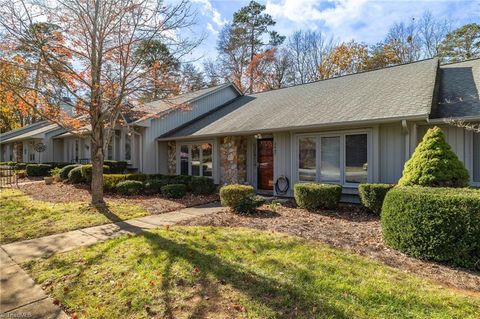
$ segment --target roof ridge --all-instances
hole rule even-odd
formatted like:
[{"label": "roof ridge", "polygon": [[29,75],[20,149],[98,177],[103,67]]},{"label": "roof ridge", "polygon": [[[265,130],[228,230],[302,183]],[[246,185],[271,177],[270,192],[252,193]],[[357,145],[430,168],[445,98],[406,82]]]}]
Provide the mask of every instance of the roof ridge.
[{"label": "roof ridge", "polygon": [[431,60],[438,60],[437,56],[432,58],[424,59],[411,62],[404,63],[393,65],[387,66],[382,68],[371,70],[367,70],[349,74],[342,75],[330,78],[317,80],[311,82],[305,83],[295,84],[290,86],[279,88],[269,90],[255,93],[247,94],[244,95],[247,96],[252,96],[264,93],[286,89],[301,86],[313,84],[330,80],[333,80],[362,74],[379,71],[387,69],[414,64]]},{"label": "roof ridge", "polygon": [[458,64],[472,61],[479,60],[480,60],[480,57],[476,57],[476,58],[467,59],[462,61],[458,61],[445,63],[442,64],[441,62],[440,67],[454,64]]}]

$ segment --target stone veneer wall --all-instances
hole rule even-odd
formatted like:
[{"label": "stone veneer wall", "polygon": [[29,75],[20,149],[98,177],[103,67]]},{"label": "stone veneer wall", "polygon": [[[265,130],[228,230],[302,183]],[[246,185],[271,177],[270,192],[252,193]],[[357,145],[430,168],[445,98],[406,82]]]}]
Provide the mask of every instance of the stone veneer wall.
[{"label": "stone veneer wall", "polygon": [[220,148],[220,184],[227,184],[238,183],[242,184],[247,182],[247,138],[245,137],[238,136],[236,137],[225,137],[221,139]]},{"label": "stone veneer wall", "polygon": [[174,142],[168,142],[167,148],[168,150],[168,174],[171,175],[176,175],[176,143]]}]

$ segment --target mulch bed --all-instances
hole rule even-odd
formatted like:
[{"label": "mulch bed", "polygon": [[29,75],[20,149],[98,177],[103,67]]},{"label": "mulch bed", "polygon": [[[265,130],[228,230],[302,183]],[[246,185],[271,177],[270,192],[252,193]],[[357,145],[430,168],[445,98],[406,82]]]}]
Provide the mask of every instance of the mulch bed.
[{"label": "mulch bed", "polygon": [[362,207],[354,205],[341,205],[336,211],[319,211],[314,213],[301,209],[295,208],[291,202],[273,211],[269,210],[265,205],[257,213],[248,215],[239,215],[227,209],[216,214],[200,217],[180,223],[184,225],[201,225],[231,227],[246,227],[291,234],[312,240],[317,240],[337,248],[347,249],[361,255],[378,260],[386,264],[404,271],[427,277],[447,286],[465,290],[476,295],[480,295],[480,273],[450,267],[432,262],[423,261],[409,257],[385,246],[382,240],[380,222],[379,218],[364,211]]},{"label": "mulch bed", "polygon": [[[184,208],[209,203],[218,200],[218,194],[204,195],[189,194],[179,199],[169,199],[161,197],[157,195],[139,196],[123,196],[116,194],[105,194],[105,201],[123,202],[137,205],[146,209],[152,214],[159,214]],[[49,185],[42,183],[32,183],[30,184],[19,185],[20,190],[34,199],[54,203],[61,203],[77,201],[84,201],[88,202],[91,198],[91,194],[88,185],[75,185],[64,183],[56,183]]]}]

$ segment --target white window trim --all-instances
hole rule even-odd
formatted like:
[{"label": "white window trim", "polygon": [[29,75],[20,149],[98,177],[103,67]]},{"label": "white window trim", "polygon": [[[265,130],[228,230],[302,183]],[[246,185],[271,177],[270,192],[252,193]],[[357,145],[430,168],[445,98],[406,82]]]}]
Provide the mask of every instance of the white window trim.
[{"label": "white window trim", "polygon": [[[203,140],[199,141],[176,142],[176,175],[181,175],[181,164],[180,151],[182,146],[188,146],[188,176],[192,176],[192,168],[191,161],[192,157],[191,154],[192,146],[195,145],[210,144],[212,147],[212,176],[205,176],[209,178],[215,179],[215,166],[216,168],[215,158],[214,154],[216,145],[214,140]],[[204,150],[200,149],[200,162],[203,163],[203,151]],[[204,170],[200,169],[200,175],[198,176],[203,176],[203,171]]]},{"label": "white window trim", "polygon": [[[320,180],[321,158],[321,137],[331,137],[340,136],[340,183],[343,187],[354,188],[358,187],[359,183],[347,183],[345,179],[346,147],[346,136],[348,135],[367,134],[367,162],[369,166],[367,173],[367,182],[373,182],[373,151],[372,147],[373,143],[373,139],[372,128],[368,129],[349,130],[326,132],[300,133],[293,135],[294,145],[292,156],[292,161],[293,175],[295,179],[294,183],[306,183],[306,181],[300,181],[298,172],[299,164],[299,139],[306,137],[314,137],[316,140],[316,181],[322,183]],[[332,183],[330,182],[322,182],[325,183]],[[337,184],[336,182],[331,184]]]}]

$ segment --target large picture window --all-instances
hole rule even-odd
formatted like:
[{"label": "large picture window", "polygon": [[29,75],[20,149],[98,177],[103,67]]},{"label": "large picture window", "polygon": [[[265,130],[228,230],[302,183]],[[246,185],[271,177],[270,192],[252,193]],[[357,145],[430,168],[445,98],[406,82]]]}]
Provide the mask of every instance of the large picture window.
[{"label": "large picture window", "polygon": [[353,186],[368,181],[368,166],[369,150],[368,133],[355,133],[342,133],[325,135],[321,134],[310,136],[302,136],[298,137],[298,180],[301,182],[313,182],[332,183]]},{"label": "large picture window", "polygon": [[212,177],[213,174],[212,145],[211,143],[203,143],[201,144],[184,144],[180,146],[180,152],[179,156],[180,160],[180,175],[186,175],[199,176]]}]

